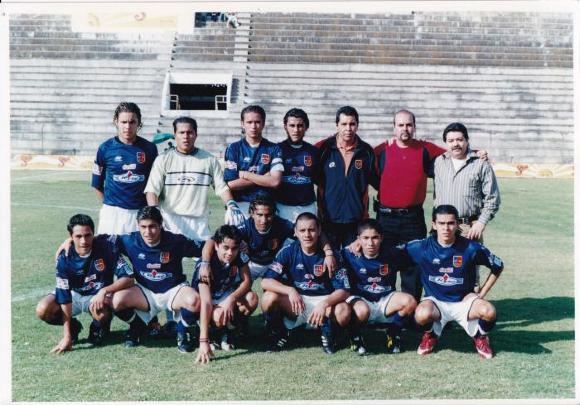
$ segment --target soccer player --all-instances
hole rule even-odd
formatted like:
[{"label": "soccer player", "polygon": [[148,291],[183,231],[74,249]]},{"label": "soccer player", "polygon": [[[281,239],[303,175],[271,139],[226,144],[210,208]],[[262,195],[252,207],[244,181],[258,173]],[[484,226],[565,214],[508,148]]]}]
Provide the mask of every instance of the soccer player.
[{"label": "soccer player", "polygon": [[186,277],[183,271],[182,262],[183,257],[199,257],[201,253],[201,243],[162,229],[163,220],[160,211],[155,207],[145,206],[139,210],[137,217],[139,232],[118,236],[118,243],[122,253],[128,257],[133,265],[136,285],[113,296],[113,306],[119,317],[131,325],[126,335],[125,346],[132,347],[140,343],[146,324],[161,311],[167,309],[173,312],[173,316],[177,324],[177,341],[179,352],[193,351],[188,335],[188,327],[193,326],[197,320],[200,309],[200,296],[186,281]]},{"label": "soccer player", "polygon": [[359,122],[358,112],[353,107],[345,106],[338,109],[336,113],[336,134],[314,145],[320,150],[320,173],[318,183],[318,214],[322,221],[323,229],[334,247],[338,249],[345,247],[356,239],[357,226],[361,219],[368,217],[368,184],[378,190],[378,176],[376,171],[375,158],[372,147],[361,139],[357,134]]},{"label": "soccer player", "polygon": [[345,300],[349,294],[350,285],[345,268],[339,268],[331,278],[323,269],[324,253],[319,243],[321,230],[317,217],[307,211],[298,216],[295,226],[295,232],[298,239],[278,252],[275,260],[264,275],[261,284],[264,291],[261,305],[265,317],[269,352],[283,348],[288,338],[288,330],[307,324],[313,327],[320,327],[322,346],[325,353],[330,354],[335,353],[334,336],[335,323],[344,328],[349,324],[351,312]]},{"label": "soccer player", "polygon": [[211,236],[209,226],[209,212],[208,199],[210,186],[215,187],[215,192],[222,200],[229,210],[236,211],[239,222],[243,219],[243,215],[234,200],[230,190],[223,179],[223,170],[217,158],[208,152],[194,146],[197,138],[197,124],[195,120],[189,117],[179,117],[173,121],[173,125],[176,147],[163,153],[155,159],[145,190],[148,205],[155,206],[159,205],[164,219],[164,227],[171,232],[184,235],[190,239],[201,241],[206,240]]},{"label": "soccer player", "polygon": [[285,115],[283,121],[287,139],[279,143],[282,152],[284,169],[281,184],[275,193],[277,204],[277,215],[293,223],[301,212],[310,212],[317,215],[316,200],[314,186],[319,165],[319,150],[303,139],[309,126],[309,118],[304,110],[292,107]]},{"label": "soccer player", "polygon": [[364,219],[358,226],[358,242],[362,249],[362,255],[357,255],[347,248],[343,249],[342,253],[349,276],[351,288],[351,294],[345,301],[351,305],[353,312],[350,329],[352,348],[360,355],[366,355],[366,349],[361,329],[365,324],[387,325],[386,344],[388,353],[399,353],[401,349],[401,329],[413,312],[417,304],[414,298],[410,294],[396,291],[396,272],[403,262],[399,253],[392,247],[383,242],[382,230],[378,222],[374,219]]},{"label": "soccer player", "polygon": [[111,298],[114,293],[133,285],[132,269],[119,254],[114,242],[106,235],[94,236],[94,222],[88,215],[78,214],[70,218],[67,229],[72,240],[72,248],[67,252],[60,252],[56,264],[56,287],[55,292],[44,297],[37,305],[36,314],[41,320],[54,325],[63,325],[63,337],[57,346],[52,349],[52,353],[61,353],[71,350],[76,341],[83,325],[74,317],[84,312],[90,313],[93,318],[90,326],[88,341],[95,346],[101,344],[109,329],[111,318]]},{"label": "soccer player", "polygon": [[[446,324],[451,321],[457,321],[473,340],[477,351],[482,358],[490,359],[493,355],[488,336],[496,321],[496,309],[485,297],[496,282],[504,267],[502,260],[478,242],[459,236],[457,209],[450,205],[440,205],[433,209],[432,220],[433,233],[429,238],[409,242],[401,247],[419,267],[421,280],[425,291],[425,296],[415,310],[415,320],[425,331],[417,351],[421,356],[431,353]],[[473,292],[476,265],[484,265],[492,271],[477,294]]]},{"label": "soccer player", "polygon": [[224,179],[232,191],[235,200],[241,208],[244,215],[248,215],[248,208],[251,201],[260,194],[269,196],[273,195],[273,189],[277,188],[280,184],[284,168],[282,162],[282,154],[279,146],[262,137],[262,132],[265,125],[266,113],[262,107],[255,105],[251,105],[244,108],[241,112],[241,122],[244,138],[229,145],[226,149],[224,157],[225,161]]},{"label": "soccer player", "polygon": [[[214,233],[215,250],[209,263],[213,276],[211,285],[201,281],[198,274],[201,263],[198,263],[192,279],[192,286],[199,292],[202,302],[208,302],[212,305],[202,305],[200,320],[200,349],[204,342],[204,348],[200,352],[207,352],[206,342],[210,321],[218,329],[225,330],[221,338],[221,349],[228,351],[234,347],[232,334],[227,330],[242,317],[247,318],[254,312],[258,304],[258,295],[251,290],[251,280],[247,263],[248,259],[246,255],[240,253],[241,234],[235,226],[229,225],[223,225]],[[204,314],[204,308],[210,308],[209,314]]]},{"label": "soccer player", "polygon": [[99,146],[93,167],[92,186],[95,190],[98,197],[103,203],[99,216],[98,234],[123,234],[135,231],[137,210],[146,205],[144,191],[150,171],[157,154],[157,149],[154,144],[137,135],[138,130],[142,127],[141,112],[137,104],[126,102],[119,104],[114,113],[114,123],[117,129],[117,136],[109,139]]}]

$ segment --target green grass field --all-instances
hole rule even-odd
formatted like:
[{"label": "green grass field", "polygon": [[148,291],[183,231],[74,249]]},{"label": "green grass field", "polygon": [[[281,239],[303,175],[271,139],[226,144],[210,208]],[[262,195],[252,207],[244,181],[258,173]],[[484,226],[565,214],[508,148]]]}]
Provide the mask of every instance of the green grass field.
[{"label": "green grass field", "polygon": [[[250,321],[254,329],[252,343],[232,352],[217,352],[215,361],[204,366],[194,364],[194,355],[179,354],[172,340],[150,340],[136,349],[125,349],[121,344],[125,324],[115,318],[111,340],[103,347],[91,349],[85,341],[89,320],[85,314],[79,318],[86,327],[72,352],[59,356],[48,353],[62,335],[61,327],[50,326],[36,319],[34,311],[37,301],[54,287],[54,250],[66,236],[66,223],[71,215],[82,211],[97,219],[99,205],[89,185],[90,172],[12,171],[12,401],[261,400],[431,399],[574,398],[573,180],[500,179],[502,206],[499,214],[485,232],[486,245],[506,262],[505,271],[488,297],[497,308],[498,322],[491,339],[497,356],[488,362],[479,359],[468,336],[458,327],[445,332],[434,354],[421,358],[415,351],[421,336],[411,331],[404,332],[404,352],[399,355],[384,354],[381,331],[371,332],[369,346],[373,354],[362,359],[346,348],[331,357],[323,353],[315,336],[296,339],[286,352],[268,354],[263,352],[261,342],[261,317],[256,312]],[[214,230],[222,218],[222,208],[214,198],[211,223]]]}]

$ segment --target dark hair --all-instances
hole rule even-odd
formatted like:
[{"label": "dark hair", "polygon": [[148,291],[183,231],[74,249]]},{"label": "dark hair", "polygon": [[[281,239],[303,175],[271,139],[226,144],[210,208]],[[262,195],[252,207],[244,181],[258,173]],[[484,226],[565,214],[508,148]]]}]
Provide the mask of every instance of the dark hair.
[{"label": "dark hair", "polygon": [[173,122],[173,129],[175,134],[176,130],[177,124],[190,124],[195,132],[197,133],[197,124],[196,120],[190,117],[183,116],[176,118]]},{"label": "dark hair", "polygon": [[359,117],[358,113],[356,109],[350,106],[344,106],[340,108],[339,108],[336,113],[336,124],[338,124],[340,120],[340,115],[351,116],[349,117],[354,117],[357,124],[358,126],[359,121]]},{"label": "dark hair", "polygon": [[454,215],[456,220],[458,220],[459,216],[457,209],[452,205],[444,204],[433,208],[432,215],[432,221],[435,222],[436,220],[436,216],[439,215],[445,215],[450,214]]},{"label": "dark hair", "polygon": [[271,210],[274,215],[276,211],[276,203],[274,199],[269,196],[264,194],[265,195],[257,195],[251,202],[249,206],[249,212],[250,214],[255,211],[256,207],[260,205],[268,206]]},{"label": "dark hair", "polygon": [[142,220],[147,220],[149,219],[154,221],[161,225],[163,221],[162,216],[158,208],[153,206],[147,206],[140,208],[137,214],[137,221],[139,222]]},{"label": "dark hair", "polygon": [[293,108],[286,112],[286,113],[283,119],[284,126],[285,124],[286,126],[289,117],[299,118],[303,120],[306,128],[307,130],[309,127],[309,119],[307,114],[304,110],[297,108]]},{"label": "dark hair", "polygon": [[94,234],[94,223],[91,217],[85,214],[76,214],[69,219],[69,222],[67,226],[67,229],[70,235],[72,235],[74,226],[80,225],[81,226],[88,226],[90,227],[93,234]]},{"label": "dark hair", "polygon": [[399,113],[404,113],[408,114],[412,117],[413,125],[414,127],[416,123],[415,114],[410,111],[405,109],[401,109],[394,114],[393,119],[393,126],[395,125],[395,121],[396,117]]},{"label": "dark hair", "polygon": [[314,220],[317,226],[320,226],[320,224],[319,220],[317,216],[310,212],[306,211],[298,215],[298,216],[296,219],[295,226],[297,225],[298,221],[305,220]]},{"label": "dark hair", "polygon": [[443,141],[446,142],[447,134],[449,132],[461,132],[466,140],[470,139],[469,138],[467,128],[461,123],[457,122],[453,122],[446,127],[443,132]]},{"label": "dark hair", "polygon": [[244,117],[246,113],[250,113],[250,112],[259,114],[262,118],[262,122],[265,123],[266,119],[266,113],[264,109],[261,106],[257,105],[249,105],[242,109],[240,116],[241,116],[241,121],[244,121]]},{"label": "dark hair", "polygon": [[114,112],[114,121],[116,121],[117,120],[120,113],[126,112],[135,114],[137,117],[140,129],[142,126],[142,118],[140,109],[137,104],[130,102],[121,102],[116,108]]},{"label": "dark hair", "polygon": [[359,224],[357,228],[357,234],[359,235],[363,232],[368,229],[372,229],[376,231],[381,235],[382,235],[383,231],[381,226],[379,222],[375,219],[369,218],[367,218],[362,220]]},{"label": "dark hair", "polygon": [[222,225],[217,229],[212,238],[216,244],[220,244],[227,238],[234,240],[237,244],[241,244],[242,236],[240,230],[236,226],[232,225]]}]

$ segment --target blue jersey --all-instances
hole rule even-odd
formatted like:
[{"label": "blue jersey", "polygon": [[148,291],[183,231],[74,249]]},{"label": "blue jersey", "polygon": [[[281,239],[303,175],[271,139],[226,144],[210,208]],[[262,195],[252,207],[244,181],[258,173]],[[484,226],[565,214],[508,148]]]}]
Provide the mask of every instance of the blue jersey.
[{"label": "blue jersey", "polygon": [[313,296],[327,295],[338,289],[350,290],[350,286],[345,267],[339,267],[335,272],[334,276],[330,278],[327,271],[324,271],[323,263],[326,255],[320,249],[316,254],[310,255],[305,254],[301,248],[299,241],[295,241],[279,251],[274,262],[270,266],[262,278],[270,278],[292,286],[302,295]]},{"label": "blue jersey", "polygon": [[[241,268],[247,265],[248,261],[248,257],[244,254],[240,253],[232,263],[224,264],[219,260],[216,252],[214,252],[210,262],[212,281],[210,287],[213,300],[218,300],[228,293],[233,291],[238,288],[242,281],[241,274]],[[192,286],[197,290],[199,290],[199,274],[201,262],[198,262],[194,274],[193,273]]]},{"label": "blue jersey", "polygon": [[91,253],[86,257],[80,257],[72,245],[67,256],[63,250],[56,261],[56,284],[55,295],[57,304],[72,303],[72,291],[84,296],[95,295],[100,289],[113,283],[114,275],[120,278],[132,275],[133,271],[128,264],[120,255],[113,238],[103,234],[94,237]]},{"label": "blue jersey", "polygon": [[[228,182],[235,180],[239,178],[239,171],[249,171],[263,176],[271,171],[283,171],[282,160],[282,154],[279,146],[263,138],[258,146],[254,148],[243,138],[239,141],[230,144],[226,149],[224,157],[225,161],[224,180]],[[250,202],[258,195],[264,195],[273,196],[273,190],[269,188],[254,185],[254,186],[241,190],[232,191],[235,201]]]},{"label": "blue jersey", "polygon": [[425,296],[432,296],[441,301],[454,302],[459,302],[468,294],[473,291],[476,274],[476,265],[483,265],[489,268],[495,274],[499,274],[503,269],[503,263],[501,259],[493,254],[484,246],[477,242],[458,236],[454,244],[449,247],[444,247],[439,244],[435,237],[431,236],[425,239],[412,241],[402,246],[415,264],[419,265],[421,279],[425,292]]},{"label": "blue jersey", "polygon": [[342,255],[348,272],[351,285],[351,294],[363,297],[370,301],[378,301],[383,297],[396,290],[397,270],[402,267],[408,266],[410,261],[406,259],[394,248],[383,242],[378,256],[374,258],[368,258],[363,255],[358,257],[346,248],[342,250]]},{"label": "blue jersey", "polygon": [[316,180],[317,170],[319,166],[319,150],[312,145],[306,142],[297,147],[291,143],[288,139],[278,144],[281,148],[283,159],[284,171],[281,185],[276,191],[276,201],[286,205],[295,206],[302,206],[311,204],[316,201],[316,196],[314,190],[314,184]]},{"label": "blue jersey", "polygon": [[135,279],[139,284],[156,293],[163,293],[178,285],[186,280],[182,265],[182,258],[187,257],[197,257],[201,256],[202,243],[188,239],[182,235],[174,234],[168,231],[162,230],[161,239],[158,245],[151,247],[144,242],[139,232],[119,236],[118,241],[121,251],[130,259],[134,269]]},{"label": "blue jersey", "polygon": [[294,225],[290,222],[275,215],[271,227],[264,233],[260,233],[256,228],[253,218],[248,218],[237,227],[241,232],[243,240],[248,244],[249,256],[251,261],[257,264],[266,265],[271,264],[276,255],[283,245],[287,238],[292,238],[294,233]]},{"label": "blue jersey", "polygon": [[144,193],[145,187],[154,161],[157,156],[157,149],[155,145],[141,137],[137,137],[134,143],[129,145],[119,141],[117,136],[106,141],[99,146],[93,167],[92,186],[104,193],[104,204],[127,209],[138,209],[147,205]]}]

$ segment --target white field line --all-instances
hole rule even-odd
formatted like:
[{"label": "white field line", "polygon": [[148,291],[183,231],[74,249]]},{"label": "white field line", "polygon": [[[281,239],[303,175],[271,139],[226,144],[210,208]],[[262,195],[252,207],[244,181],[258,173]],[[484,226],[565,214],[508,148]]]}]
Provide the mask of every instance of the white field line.
[{"label": "white field line", "polygon": [[67,209],[71,209],[87,211],[94,212],[99,212],[99,209],[90,208],[77,206],[57,205],[50,205],[30,203],[20,203],[12,202],[11,205],[14,206],[30,207],[45,208]]},{"label": "white field line", "polygon": [[13,183],[17,183],[23,180],[25,181],[30,179],[34,179],[34,180],[48,177],[52,177],[56,178],[59,177],[63,177],[63,171],[53,171],[55,172],[50,172],[43,174],[36,174],[25,176],[20,176],[16,177],[12,176],[11,181]]},{"label": "white field line", "polygon": [[55,290],[53,286],[46,286],[44,287],[40,287],[33,290],[30,290],[25,293],[11,296],[11,302],[19,302],[35,298],[39,298]]}]

